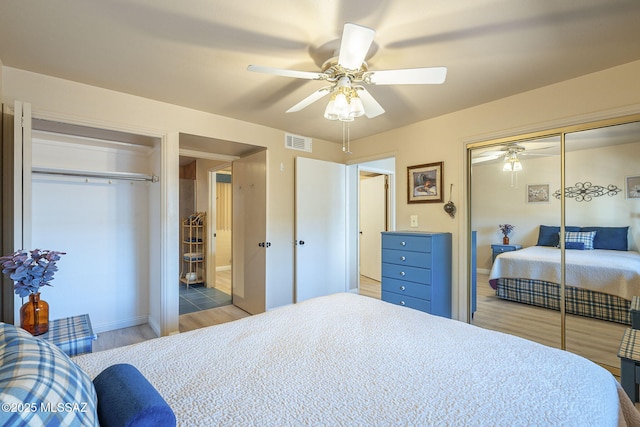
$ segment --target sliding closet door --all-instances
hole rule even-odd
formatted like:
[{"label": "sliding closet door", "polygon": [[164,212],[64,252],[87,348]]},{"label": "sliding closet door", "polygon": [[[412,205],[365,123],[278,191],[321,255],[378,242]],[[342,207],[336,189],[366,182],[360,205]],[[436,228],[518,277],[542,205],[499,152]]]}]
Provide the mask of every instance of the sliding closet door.
[{"label": "sliding closet door", "polygon": [[[639,262],[631,259],[623,260],[632,251],[637,251],[640,242],[640,167],[640,123],[636,122],[567,133],[565,139],[566,156],[565,165],[565,202],[566,224],[581,227],[581,235],[572,237],[568,240],[583,239],[588,248],[578,248],[567,243],[566,258],[567,271],[566,304],[566,350],[580,354],[616,372],[620,365],[617,352],[629,315],[625,302],[640,294],[640,289],[630,281],[630,270]],[[584,258],[593,256],[597,260],[579,268],[591,268],[582,279],[576,276],[575,265]],[[622,262],[627,273],[621,273],[617,266]],[[604,267],[597,267],[596,262],[605,261]],[[577,316],[576,311],[588,315]]]},{"label": "sliding closet door", "polygon": [[[477,264],[475,274],[476,309],[471,322],[478,326],[519,336],[554,347],[560,347],[561,341],[559,302],[559,277],[550,278],[549,283],[527,281],[525,275],[514,272],[514,265],[522,261],[513,258],[531,251],[543,250],[560,262],[560,250],[556,247],[561,219],[561,202],[552,196],[552,192],[560,186],[561,157],[559,136],[553,136],[507,141],[499,141],[472,149],[470,153],[470,229],[476,232],[475,252]],[[538,241],[541,226],[553,227],[550,237],[554,242]],[[555,309],[539,306],[548,303],[549,299],[540,297],[541,293],[552,295],[551,302]],[[500,229],[507,231],[508,242]]]}]

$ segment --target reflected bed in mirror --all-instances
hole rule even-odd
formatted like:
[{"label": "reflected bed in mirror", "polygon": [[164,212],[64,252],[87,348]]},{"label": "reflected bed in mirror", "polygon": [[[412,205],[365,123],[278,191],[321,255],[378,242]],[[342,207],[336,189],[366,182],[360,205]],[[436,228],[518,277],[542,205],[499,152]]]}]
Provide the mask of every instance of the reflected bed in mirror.
[{"label": "reflected bed in mirror", "polygon": [[[572,133],[557,129],[539,137],[532,134],[473,144],[469,146],[469,229],[477,230],[477,269],[471,273],[477,277],[477,310],[472,321],[475,325],[512,334],[581,354],[605,366],[613,372],[619,372],[619,360],[616,356],[622,334],[629,323],[628,305],[634,295],[640,295],[640,253],[640,201],[626,197],[627,177],[640,175],[640,115],[571,127]],[[558,308],[561,282],[560,248],[547,248],[557,260],[547,265],[539,264],[537,276],[511,270],[507,262],[537,248],[540,224],[560,225],[563,213],[567,231],[572,225],[591,227],[601,239],[608,229],[624,229],[626,240],[621,247],[590,250],[566,249],[566,316],[563,320]],[[610,185],[626,190],[607,193],[586,203],[569,197],[554,198],[552,192],[564,186],[570,186],[577,182]],[[496,225],[507,222],[516,226],[509,242],[525,249],[499,255],[493,265],[491,245],[502,241]],[[588,273],[573,272],[575,258],[595,257],[602,261],[601,252],[613,253],[610,261],[602,266],[585,259],[594,269]],[[625,280],[611,286],[607,285],[607,270],[625,256],[624,267],[611,274],[628,276]],[[529,194],[530,188],[548,187],[551,194],[541,202]],[[497,279],[496,290],[489,285],[489,279]],[[515,155],[519,163],[517,169],[511,166]],[[567,243],[567,247],[575,248],[578,243]],[[564,132],[564,152],[560,149]],[[528,295],[523,289],[529,287]]]}]

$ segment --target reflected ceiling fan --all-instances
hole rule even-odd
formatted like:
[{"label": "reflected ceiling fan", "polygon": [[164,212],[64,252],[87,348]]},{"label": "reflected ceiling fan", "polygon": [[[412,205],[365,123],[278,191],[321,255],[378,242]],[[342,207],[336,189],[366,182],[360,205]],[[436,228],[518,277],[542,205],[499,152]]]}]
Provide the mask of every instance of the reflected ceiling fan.
[{"label": "reflected ceiling fan", "polygon": [[375,71],[368,69],[365,59],[375,36],[373,29],[350,23],[345,23],[338,54],[324,63],[319,72],[297,71],[263,66],[249,65],[247,70],[280,76],[303,79],[328,81],[330,85],[322,87],[287,110],[287,113],[298,112],[327,95],[332,94],[323,116],[330,120],[339,120],[345,122],[353,121],[355,117],[366,115],[369,119],[382,114],[386,111],[365,88],[362,84],[375,85],[420,84],[442,84],[445,80],[447,71],[446,67],[417,68]]},{"label": "reflected ceiling fan", "polygon": [[547,156],[556,154],[547,152],[533,153],[533,151],[552,149],[559,149],[558,142],[543,142],[537,141],[535,142],[527,142],[515,143],[500,147],[492,147],[486,150],[478,150],[473,155],[471,163],[476,164],[499,159],[502,159],[504,163],[503,170],[508,171],[518,171],[523,169],[518,156]]}]

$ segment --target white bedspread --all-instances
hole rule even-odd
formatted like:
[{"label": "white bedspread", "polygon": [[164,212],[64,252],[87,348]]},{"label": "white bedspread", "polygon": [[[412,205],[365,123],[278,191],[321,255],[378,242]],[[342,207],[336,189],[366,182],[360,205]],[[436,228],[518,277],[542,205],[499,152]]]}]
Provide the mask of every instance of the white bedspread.
[{"label": "white bedspread", "polygon": [[[640,295],[640,253],[633,251],[617,251],[598,249],[594,250],[566,250],[566,285],[616,295],[629,300],[635,295]],[[520,278],[535,279],[559,284],[561,276],[560,259],[560,250],[552,247],[534,246],[515,251],[502,253],[495,260],[488,279],[507,278]]]},{"label": "white bedspread", "polygon": [[102,352],[79,356],[73,359],[93,377],[113,363],[132,363],[145,375],[172,407],[181,426],[227,426],[300,426],[304,425],[385,426],[395,425],[434,426],[616,426],[622,408],[633,416],[635,410],[624,393],[618,398],[619,385],[610,373],[582,357],[511,336],[353,294],[336,294],[281,308],[233,322]]}]

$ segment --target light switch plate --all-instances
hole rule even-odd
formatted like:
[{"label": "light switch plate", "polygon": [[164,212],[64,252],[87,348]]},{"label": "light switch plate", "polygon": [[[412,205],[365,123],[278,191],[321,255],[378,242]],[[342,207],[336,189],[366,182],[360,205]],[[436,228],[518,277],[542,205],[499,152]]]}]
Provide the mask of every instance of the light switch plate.
[{"label": "light switch plate", "polygon": [[418,216],[416,215],[411,215],[410,218],[410,226],[413,227],[418,227]]}]

